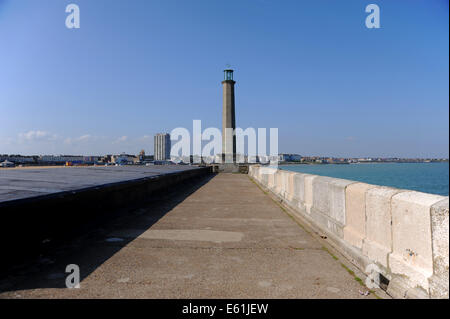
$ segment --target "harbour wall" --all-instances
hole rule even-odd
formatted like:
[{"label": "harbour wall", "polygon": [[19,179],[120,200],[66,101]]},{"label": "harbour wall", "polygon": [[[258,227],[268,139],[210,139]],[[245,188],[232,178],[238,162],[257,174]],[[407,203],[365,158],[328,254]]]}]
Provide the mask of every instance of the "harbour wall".
[{"label": "harbour wall", "polygon": [[289,208],[291,214],[307,224],[320,234],[334,247],[368,275],[369,285],[373,281],[395,298],[449,298],[449,197],[368,184],[347,180],[293,172],[257,165],[249,166],[249,176],[264,189],[271,192],[280,202]]},{"label": "harbour wall", "polygon": [[2,251],[2,261],[0,265],[0,270],[8,268],[26,260],[42,251],[50,244],[64,240],[69,240],[96,227],[100,227],[107,220],[131,212],[142,204],[153,200],[174,187],[178,186],[182,187],[183,183],[210,175],[212,170],[209,166],[187,170],[164,173],[157,175],[88,187],[67,191],[52,193],[40,196],[28,197],[10,201],[0,202],[0,211],[2,218],[0,225],[0,239]]}]

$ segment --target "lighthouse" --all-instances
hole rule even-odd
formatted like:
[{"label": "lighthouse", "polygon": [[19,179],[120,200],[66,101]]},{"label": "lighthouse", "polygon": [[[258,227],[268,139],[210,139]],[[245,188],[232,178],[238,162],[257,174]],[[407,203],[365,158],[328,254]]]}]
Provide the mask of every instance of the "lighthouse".
[{"label": "lighthouse", "polygon": [[236,138],[235,131],[236,127],[235,118],[235,95],[234,88],[235,82],[233,78],[233,69],[225,69],[224,72],[224,80],[222,81],[223,89],[223,100],[222,123],[222,161],[226,163],[234,163],[236,160]]}]

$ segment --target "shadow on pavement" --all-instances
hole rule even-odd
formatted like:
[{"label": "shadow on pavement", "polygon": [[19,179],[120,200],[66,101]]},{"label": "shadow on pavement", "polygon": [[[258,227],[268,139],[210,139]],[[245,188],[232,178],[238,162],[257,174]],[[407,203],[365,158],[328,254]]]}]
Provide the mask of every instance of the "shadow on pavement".
[{"label": "shadow on pavement", "polygon": [[[80,283],[101,265],[142,233],[148,229],[172,209],[213,178],[216,174],[211,174],[184,181],[166,190],[154,192],[147,200],[132,208],[121,208],[107,213],[108,219],[96,220],[87,223],[73,231],[64,238],[52,240],[44,244],[29,258],[2,271],[0,275],[0,293],[39,288],[66,288],[66,277],[70,274],[65,272],[67,264],[78,264],[80,271]],[[130,228],[143,230],[130,238],[108,238],[109,234]]]}]

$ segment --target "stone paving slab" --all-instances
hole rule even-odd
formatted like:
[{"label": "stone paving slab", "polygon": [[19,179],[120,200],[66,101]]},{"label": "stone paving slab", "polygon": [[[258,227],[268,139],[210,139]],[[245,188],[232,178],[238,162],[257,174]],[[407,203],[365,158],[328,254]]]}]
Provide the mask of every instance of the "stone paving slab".
[{"label": "stone paving slab", "polygon": [[[188,189],[141,208],[127,218],[115,222],[84,239],[74,242],[59,255],[45,257],[32,269],[24,269],[21,274],[0,281],[0,298],[374,298],[372,294],[365,296],[359,293],[365,289],[324,249],[319,241],[300,227],[267,195],[260,190],[246,175],[234,174],[219,174],[193,191]],[[68,263],[79,264],[82,276],[81,289],[64,289],[65,276],[64,269]]]}]

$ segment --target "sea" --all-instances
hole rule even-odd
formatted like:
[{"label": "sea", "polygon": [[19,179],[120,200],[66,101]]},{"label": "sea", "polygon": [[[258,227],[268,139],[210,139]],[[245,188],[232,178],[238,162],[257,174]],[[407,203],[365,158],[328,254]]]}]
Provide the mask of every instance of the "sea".
[{"label": "sea", "polygon": [[370,184],[386,186],[417,191],[445,196],[449,195],[449,162],[435,162],[433,163],[369,163],[347,164],[316,164],[280,165],[278,168],[291,171],[358,181]]}]

